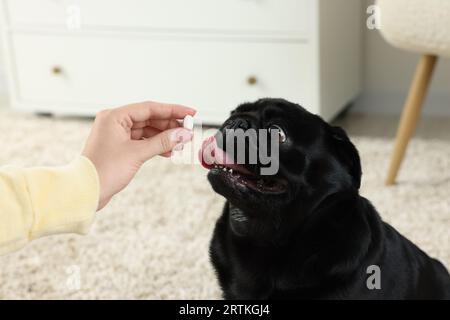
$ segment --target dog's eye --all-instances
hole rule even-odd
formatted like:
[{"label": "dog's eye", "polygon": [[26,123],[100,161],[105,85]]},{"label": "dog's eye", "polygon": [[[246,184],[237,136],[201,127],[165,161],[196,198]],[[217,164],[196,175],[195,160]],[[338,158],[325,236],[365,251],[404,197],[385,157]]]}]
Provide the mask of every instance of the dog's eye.
[{"label": "dog's eye", "polygon": [[277,130],[279,137],[279,141],[280,143],[284,143],[285,142],[287,138],[285,133],[279,126],[275,125],[271,125],[269,128],[269,132],[270,134],[272,130]]}]

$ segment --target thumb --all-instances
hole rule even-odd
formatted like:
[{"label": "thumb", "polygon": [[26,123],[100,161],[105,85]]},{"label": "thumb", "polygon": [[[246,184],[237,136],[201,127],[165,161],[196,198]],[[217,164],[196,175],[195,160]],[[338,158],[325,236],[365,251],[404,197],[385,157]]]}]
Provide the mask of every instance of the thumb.
[{"label": "thumb", "polygon": [[140,148],[145,161],[157,155],[161,155],[166,153],[171,152],[174,147],[179,144],[184,144],[192,140],[193,135],[193,131],[183,128],[175,128],[166,130],[148,139],[141,141]]}]

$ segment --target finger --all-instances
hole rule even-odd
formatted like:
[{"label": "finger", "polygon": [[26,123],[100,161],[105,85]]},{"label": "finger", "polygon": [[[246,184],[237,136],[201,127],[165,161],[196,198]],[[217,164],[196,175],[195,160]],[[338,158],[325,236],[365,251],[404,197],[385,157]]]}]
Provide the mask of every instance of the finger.
[{"label": "finger", "polygon": [[137,143],[138,152],[142,155],[143,161],[145,161],[157,155],[163,155],[167,153],[172,151],[174,147],[181,143],[184,144],[192,140],[193,132],[189,130],[182,128],[176,128],[163,131],[156,135],[146,140],[136,141]]},{"label": "finger", "polygon": [[131,128],[135,129],[147,127],[152,127],[160,130],[164,130],[172,128],[180,127],[183,125],[178,121],[173,119],[169,119],[167,120],[150,120],[139,122],[137,122],[133,123],[133,127]]},{"label": "finger", "polygon": [[143,138],[149,138],[155,135],[160,133],[163,130],[159,130],[151,127],[147,127],[143,128],[131,129],[131,139],[134,140],[139,140]]},{"label": "finger", "polygon": [[150,126],[151,120],[146,120],[148,121],[144,121],[134,122],[132,128],[135,129],[143,128],[149,126]]},{"label": "finger", "polygon": [[146,121],[152,119],[157,119],[161,120],[166,119],[181,119],[188,115],[194,116],[196,112],[195,109],[180,105],[173,104],[169,104],[154,102],[144,102],[140,103],[132,104],[122,107],[115,110],[119,116],[124,117],[128,117],[134,122],[132,123]]},{"label": "finger", "polygon": [[[176,120],[148,120],[150,121],[142,122],[138,123],[138,125],[133,127],[131,131],[131,139],[138,140],[144,138],[148,138],[153,136],[163,131],[168,129],[177,128],[183,126]],[[150,126],[141,127],[141,124],[145,124]]]},{"label": "finger", "polygon": [[161,157],[170,158],[172,156],[172,152],[168,152],[160,155]]}]

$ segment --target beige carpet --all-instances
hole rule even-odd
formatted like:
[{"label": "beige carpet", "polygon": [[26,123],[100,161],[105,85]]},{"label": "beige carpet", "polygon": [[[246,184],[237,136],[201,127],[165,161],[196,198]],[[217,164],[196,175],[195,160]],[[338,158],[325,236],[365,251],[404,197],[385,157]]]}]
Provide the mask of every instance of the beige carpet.
[{"label": "beige carpet", "polygon": [[[126,191],[116,197],[108,207],[99,214],[90,234],[84,237],[72,235],[56,236],[35,241],[23,250],[0,258],[0,299],[30,298],[35,299],[77,298],[90,299],[208,299],[221,297],[208,259],[208,244],[216,218],[220,213],[223,200],[213,193],[206,181],[204,170],[197,166],[175,165],[165,159],[157,159],[145,166]],[[398,185],[390,188],[383,187],[383,181],[392,142],[386,135],[386,121],[351,119],[345,121],[362,156],[364,171],[362,194],[372,200],[384,218],[431,255],[439,258],[450,267],[450,140],[418,138],[413,142]],[[51,165],[64,164],[77,155],[89,130],[90,122],[83,120],[51,119],[0,113],[0,135],[1,139],[0,164],[37,165]],[[76,273],[80,275],[79,290],[73,280]],[[438,130],[436,126],[430,126],[429,131]],[[441,125],[450,128],[450,122]]]}]

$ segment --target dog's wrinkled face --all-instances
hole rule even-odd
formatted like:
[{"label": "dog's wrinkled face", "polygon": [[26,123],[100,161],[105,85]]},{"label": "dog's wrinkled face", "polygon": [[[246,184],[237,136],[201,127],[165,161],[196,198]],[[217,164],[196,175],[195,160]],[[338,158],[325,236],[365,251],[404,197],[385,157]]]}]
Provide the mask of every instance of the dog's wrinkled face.
[{"label": "dog's wrinkled face", "polygon": [[[358,153],[342,129],[330,126],[319,117],[308,112],[300,106],[281,99],[263,99],[253,103],[243,104],[233,111],[229,119],[222,125],[217,134],[204,142],[201,154],[202,165],[209,170],[208,178],[214,190],[225,197],[229,201],[230,221],[233,231],[241,235],[251,235],[271,241],[280,236],[287,236],[289,230],[293,230],[323,201],[330,195],[343,191],[359,188],[361,175],[360,163]],[[234,145],[234,151],[228,149],[229,129],[242,131],[267,129],[267,141],[263,141],[258,134],[256,140],[245,139],[244,150],[246,155],[244,164],[237,157],[242,150],[237,150],[238,144]],[[262,141],[268,150],[275,146],[279,150],[269,150],[272,162],[276,161],[277,172],[272,175],[263,175],[261,169],[268,166],[267,161],[261,161],[259,152],[262,147]],[[253,151],[258,157],[256,162],[249,161]]]}]

